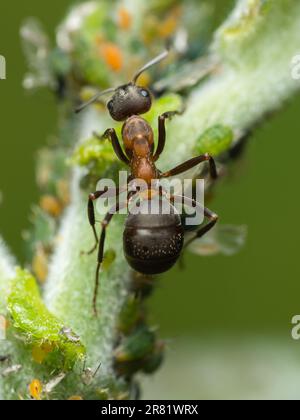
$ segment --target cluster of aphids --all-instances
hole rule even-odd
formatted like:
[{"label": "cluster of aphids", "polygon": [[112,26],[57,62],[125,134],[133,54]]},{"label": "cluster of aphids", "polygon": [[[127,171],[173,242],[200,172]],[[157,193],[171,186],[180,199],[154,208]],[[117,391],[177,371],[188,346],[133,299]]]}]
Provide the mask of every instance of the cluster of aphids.
[{"label": "cluster of aphids", "polygon": [[[167,57],[167,50],[149,62],[136,73],[131,82],[115,89],[108,89],[98,94],[89,101],[78,108],[77,112],[98,100],[101,95],[113,93],[107,105],[108,110],[114,121],[124,121],[122,131],[123,149],[121,146],[115,130],[111,128],[106,130],[100,139],[109,139],[118,158],[130,168],[129,182],[135,179],[142,179],[148,186],[148,190],[141,193],[138,189],[134,192],[129,190],[127,200],[121,203],[117,201],[115,208],[108,212],[103,221],[99,238],[95,226],[95,215],[93,202],[105,194],[109,195],[109,189],[97,191],[89,195],[88,208],[88,217],[95,236],[96,243],[90,253],[96,250],[98,245],[98,263],[96,273],[94,298],[93,303],[95,313],[100,269],[103,261],[106,230],[114,214],[118,212],[122,206],[128,206],[132,200],[142,195],[141,207],[149,210],[152,200],[163,200],[161,187],[154,191],[152,181],[167,178],[181,174],[205,161],[209,162],[210,174],[213,179],[217,177],[216,165],[212,157],[208,154],[201,155],[193,158],[166,172],[162,173],[156,168],[156,163],[164,149],[166,138],[165,121],[181,112],[175,111],[163,113],[158,119],[158,143],[156,151],[154,145],[154,136],[152,128],[140,115],[144,114],[150,110],[152,103],[152,99],[150,91],[144,87],[138,86],[137,81],[143,72]],[[151,214],[146,211],[142,211],[137,214],[129,214],[126,219],[123,239],[124,253],[129,265],[137,272],[148,275],[163,273],[168,270],[175,264],[187,243],[183,240],[185,236],[184,222],[174,207],[174,197],[169,197],[170,214],[166,214],[162,211],[157,214]],[[177,197],[192,207],[201,209],[209,222],[197,228],[193,237],[189,242],[201,237],[211,229],[217,221],[218,216],[194,200],[183,196]]]}]

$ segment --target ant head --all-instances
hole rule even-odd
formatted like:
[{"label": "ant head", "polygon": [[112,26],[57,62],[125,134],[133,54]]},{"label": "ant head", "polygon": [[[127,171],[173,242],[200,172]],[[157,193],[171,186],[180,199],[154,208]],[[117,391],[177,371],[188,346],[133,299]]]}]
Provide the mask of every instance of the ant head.
[{"label": "ant head", "polygon": [[122,121],[126,120],[129,116],[143,114],[149,111],[151,107],[152,103],[151,95],[149,90],[143,87],[138,86],[133,83],[129,83],[129,84],[118,87],[115,92],[111,100],[108,102],[107,107],[112,118],[117,121]]},{"label": "ant head", "polygon": [[138,78],[149,68],[163,60],[168,56],[168,51],[165,51],[144,66],[136,73],[131,82],[115,89],[111,88],[99,93],[86,103],[77,108],[76,112],[79,112],[91,104],[97,102],[102,95],[113,93],[113,95],[107,106],[110,114],[113,119],[117,121],[123,121],[133,115],[144,114],[150,110],[152,103],[151,95],[149,90],[143,87],[138,86],[137,83]]}]

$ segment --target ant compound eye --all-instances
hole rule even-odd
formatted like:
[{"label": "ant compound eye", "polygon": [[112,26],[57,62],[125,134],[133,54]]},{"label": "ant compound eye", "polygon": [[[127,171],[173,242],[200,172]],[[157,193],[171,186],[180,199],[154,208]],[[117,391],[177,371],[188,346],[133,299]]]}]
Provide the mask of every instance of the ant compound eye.
[{"label": "ant compound eye", "polygon": [[110,113],[111,112],[113,111],[113,102],[114,101],[110,100],[107,105],[107,107]]},{"label": "ant compound eye", "polygon": [[149,92],[147,90],[143,89],[140,91],[140,92],[142,96],[147,98],[148,96],[149,98]]}]

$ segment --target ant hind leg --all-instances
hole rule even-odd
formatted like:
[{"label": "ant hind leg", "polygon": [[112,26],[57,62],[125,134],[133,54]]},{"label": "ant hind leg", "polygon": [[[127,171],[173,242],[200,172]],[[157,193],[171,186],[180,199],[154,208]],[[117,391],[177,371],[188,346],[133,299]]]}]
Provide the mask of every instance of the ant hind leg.
[{"label": "ant hind leg", "polygon": [[197,166],[201,163],[204,162],[208,162],[209,164],[210,174],[212,179],[216,179],[218,176],[217,171],[216,164],[213,158],[210,154],[206,153],[206,154],[198,156],[187,161],[168,171],[162,174],[161,173],[161,178],[166,178],[174,176],[179,175]]}]

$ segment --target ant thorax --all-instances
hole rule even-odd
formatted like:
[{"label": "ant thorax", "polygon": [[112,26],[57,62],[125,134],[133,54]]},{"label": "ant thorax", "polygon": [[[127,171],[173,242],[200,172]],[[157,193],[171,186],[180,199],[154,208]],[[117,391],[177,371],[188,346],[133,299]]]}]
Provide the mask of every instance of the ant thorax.
[{"label": "ant thorax", "polygon": [[[150,154],[154,153],[153,152],[154,146],[154,135],[153,131],[151,127],[146,120],[139,116],[135,115],[127,119],[124,124],[122,130],[122,134],[125,150],[127,155],[131,158],[133,157],[133,153],[135,148],[140,150],[142,154],[134,153],[138,156],[146,156],[147,148]],[[144,149],[144,152],[141,150]]]}]

